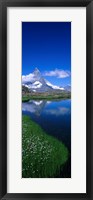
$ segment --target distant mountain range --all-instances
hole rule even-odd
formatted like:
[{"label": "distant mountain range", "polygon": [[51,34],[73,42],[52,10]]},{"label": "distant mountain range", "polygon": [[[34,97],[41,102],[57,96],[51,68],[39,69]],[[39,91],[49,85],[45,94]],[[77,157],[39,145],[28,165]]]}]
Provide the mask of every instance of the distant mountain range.
[{"label": "distant mountain range", "polygon": [[48,81],[45,79],[44,78],[38,69],[39,68],[35,68],[34,72],[31,74],[33,78],[28,81],[25,80],[25,81],[26,82],[22,81],[22,90],[26,92],[36,92],[34,93],[39,92],[37,93],[41,92],[40,93],[58,91],[56,92],[60,91],[58,92],[65,91],[71,91],[71,87],[72,86],[68,85],[64,87],[65,88],[57,86],[52,84]]},{"label": "distant mountain range", "polygon": [[68,85],[64,87],[65,90],[71,92],[71,87],[72,86]]}]

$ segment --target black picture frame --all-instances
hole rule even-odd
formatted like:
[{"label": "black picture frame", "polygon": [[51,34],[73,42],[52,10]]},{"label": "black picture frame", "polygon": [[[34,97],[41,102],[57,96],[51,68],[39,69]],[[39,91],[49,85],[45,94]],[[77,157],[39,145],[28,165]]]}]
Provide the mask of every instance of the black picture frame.
[{"label": "black picture frame", "polygon": [[[18,199],[16,200],[23,199],[45,199],[49,200],[50,199],[64,199],[68,200],[69,198],[74,200],[76,199],[78,200],[82,198],[87,200],[91,199],[92,200],[93,198],[93,160],[93,125],[92,121],[93,117],[93,77],[92,78],[93,72],[93,58],[92,54],[93,50],[93,1],[91,0],[0,0],[0,199]],[[87,36],[86,40],[87,44],[87,54],[86,59],[87,63],[86,72],[87,76],[86,77],[87,82],[86,83],[86,94],[87,108],[86,106],[87,112],[86,118],[87,124],[86,123],[87,137],[86,144],[87,146],[86,152],[87,166],[87,177],[86,194],[80,193],[82,194],[71,194],[73,193],[67,194],[64,193],[60,194],[42,194],[44,193],[36,194],[25,194],[21,193],[19,194],[7,193],[7,7],[30,7],[30,6],[55,7],[86,7],[87,15],[86,21],[87,25],[87,29],[86,30]]]}]

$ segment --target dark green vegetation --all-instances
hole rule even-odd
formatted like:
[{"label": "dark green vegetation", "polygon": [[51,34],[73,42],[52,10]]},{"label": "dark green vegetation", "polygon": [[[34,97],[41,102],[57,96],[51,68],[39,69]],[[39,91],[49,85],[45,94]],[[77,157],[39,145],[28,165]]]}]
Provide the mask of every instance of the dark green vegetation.
[{"label": "dark green vegetation", "polygon": [[22,165],[22,177],[25,178],[41,178],[56,177],[56,175],[60,173],[60,167],[64,166],[66,162],[68,159],[68,154],[69,156],[68,150],[63,143],[59,141],[53,137],[48,135],[43,131],[41,127],[31,120],[28,116],[24,115],[23,114],[22,121]]},{"label": "dark green vegetation", "polygon": [[70,99],[71,97],[71,93],[69,92],[62,92],[58,93],[38,93],[40,94],[36,93],[37,94],[34,93],[30,94],[26,94],[22,96],[22,102],[26,102],[30,100],[51,100],[55,99],[53,100],[57,99],[55,100],[60,99]]}]

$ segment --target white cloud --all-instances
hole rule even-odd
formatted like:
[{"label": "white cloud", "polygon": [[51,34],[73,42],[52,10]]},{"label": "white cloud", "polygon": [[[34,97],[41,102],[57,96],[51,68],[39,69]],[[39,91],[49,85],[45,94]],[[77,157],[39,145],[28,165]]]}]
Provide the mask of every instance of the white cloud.
[{"label": "white cloud", "polygon": [[[54,76],[58,78],[65,78],[70,76],[70,71],[61,70],[57,69],[53,70],[55,71],[45,71],[43,74],[43,76]],[[28,82],[32,82],[32,83],[37,80],[38,76],[37,76],[33,73],[31,73],[27,75],[23,75],[22,78],[22,84],[24,84]]]},{"label": "white cloud", "polygon": [[22,82],[23,84],[27,82],[28,82],[32,81],[31,82],[35,81],[35,77],[33,73],[31,73],[27,75],[23,75],[22,78]]},{"label": "white cloud", "polygon": [[62,115],[66,115],[70,114],[70,109],[65,107],[58,107],[56,111],[56,109],[51,109],[45,110],[46,114],[56,115],[57,116]]},{"label": "white cloud", "polygon": [[61,70],[57,69],[53,70],[55,71],[46,71],[44,74],[44,76],[56,76],[58,78],[65,78],[70,76],[70,71]]}]

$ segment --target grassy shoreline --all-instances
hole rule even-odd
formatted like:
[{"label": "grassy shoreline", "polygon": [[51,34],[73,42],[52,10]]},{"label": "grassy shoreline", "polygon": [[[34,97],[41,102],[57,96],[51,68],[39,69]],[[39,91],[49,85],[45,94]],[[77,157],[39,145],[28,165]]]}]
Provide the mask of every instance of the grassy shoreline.
[{"label": "grassy shoreline", "polygon": [[69,156],[68,150],[64,144],[53,137],[46,134],[44,130],[37,124],[31,120],[28,116],[24,115],[23,114],[22,121],[22,177],[25,178],[42,178],[55,177],[60,171],[60,167],[64,166],[68,159],[68,154]]},{"label": "grassy shoreline", "polygon": [[45,96],[37,95],[33,95],[31,96],[22,96],[22,102],[28,102],[30,100],[57,100],[64,99],[62,100],[66,99],[70,99],[71,97],[71,95],[49,95]]}]

